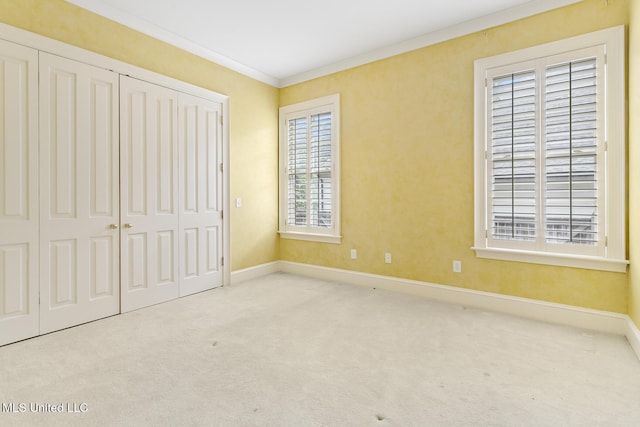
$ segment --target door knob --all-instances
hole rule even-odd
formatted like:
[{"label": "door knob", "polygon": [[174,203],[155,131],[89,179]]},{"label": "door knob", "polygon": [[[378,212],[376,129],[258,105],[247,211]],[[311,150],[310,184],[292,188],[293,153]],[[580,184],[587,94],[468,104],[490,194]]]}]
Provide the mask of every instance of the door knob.
[{"label": "door knob", "polygon": [[129,223],[125,223],[124,226],[126,228],[132,228],[133,226],[133,224]]},{"label": "door knob", "polygon": [[118,229],[118,225],[116,224],[110,224],[109,227],[111,229]]}]

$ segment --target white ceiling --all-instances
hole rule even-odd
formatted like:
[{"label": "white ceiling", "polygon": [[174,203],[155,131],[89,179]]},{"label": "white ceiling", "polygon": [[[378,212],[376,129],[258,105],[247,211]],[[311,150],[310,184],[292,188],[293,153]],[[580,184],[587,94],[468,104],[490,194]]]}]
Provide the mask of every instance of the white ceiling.
[{"label": "white ceiling", "polygon": [[72,3],[245,74],[275,86],[284,86],[418,48],[444,40],[573,3],[579,0],[324,0],[320,1],[286,0],[66,0]]}]

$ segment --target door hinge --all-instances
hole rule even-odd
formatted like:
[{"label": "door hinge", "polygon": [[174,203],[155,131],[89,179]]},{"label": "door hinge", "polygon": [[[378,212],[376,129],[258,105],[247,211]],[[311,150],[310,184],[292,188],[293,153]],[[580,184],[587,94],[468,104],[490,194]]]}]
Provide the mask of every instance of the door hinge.
[{"label": "door hinge", "polygon": [[224,165],[222,162],[220,165],[220,172],[224,172]]},{"label": "door hinge", "polygon": [[221,219],[224,219],[224,211],[220,211],[221,213]]},{"label": "door hinge", "polygon": [[223,123],[223,116],[221,113],[220,118],[220,124],[222,127]]},{"label": "door hinge", "polygon": [[224,266],[224,257],[221,257],[221,265]]}]

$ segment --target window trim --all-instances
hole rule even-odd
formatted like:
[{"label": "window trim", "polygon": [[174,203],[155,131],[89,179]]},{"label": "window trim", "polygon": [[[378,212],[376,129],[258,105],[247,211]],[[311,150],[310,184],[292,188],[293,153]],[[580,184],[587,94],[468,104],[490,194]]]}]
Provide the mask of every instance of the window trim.
[{"label": "window trim", "polygon": [[[626,272],[628,262],[626,258],[626,193],[625,68],[625,26],[615,27],[478,60],[474,64],[474,164],[474,249],[477,257],[482,258],[620,272]],[[487,73],[493,69],[597,46],[604,46],[606,58],[605,101],[606,132],[605,139],[607,143],[604,199],[606,252],[604,256],[591,256],[517,248],[517,244],[510,248],[490,246],[487,236],[488,225],[487,210],[487,162],[486,158],[487,142],[487,119]]]},{"label": "window trim", "polygon": [[[340,94],[335,94],[281,107],[279,111],[279,228],[278,232],[281,238],[339,244],[342,238],[340,234],[340,100]],[[332,140],[331,144],[332,168],[332,221],[333,227],[322,233],[317,227],[312,230],[305,230],[300,227],[286,225],[287,212],[288,190],[287,167],[288,144],[287,135],[287,117],[295,114],[310,111],[314,114],[330,111],[332,112]]]}]

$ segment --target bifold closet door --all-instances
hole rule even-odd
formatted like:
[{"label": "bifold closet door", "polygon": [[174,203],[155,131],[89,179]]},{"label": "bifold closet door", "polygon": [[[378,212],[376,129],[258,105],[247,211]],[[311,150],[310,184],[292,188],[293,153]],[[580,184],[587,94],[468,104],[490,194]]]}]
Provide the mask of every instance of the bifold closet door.
[{"label": "bifold closet door", "polygon": [[37,51],[16,44],[0,41],[0,345],[35,336],[39,333],[38,284],[38,260],[39,236],[37,187],[38,159],[38,107],[38,57]]},{"label": "bifold closet door", "polygon": [[178,130],[177,115],[178,109],[177,92],[169,89],[129,77],[121,76],[120,84],[121,96],[121,220],[122,224],[121,259],[121,307],[124,312],[177,298],[179,294],[178,279],[178,145],[177,138]]},{"label": "bifold closet door", "polygon": [[222,285],[222,175],[222,127],[221,122],[222,104],[197,97],[179,93],[179,106],[180,210],[180,296],[187,295],[217,287]]},{"label": "bifold closet door", "polygon": [[118,75],[112,72],[46,53],[40,53],[40,253],[40,332],[45,333],[119,313],[119,212]]}]

